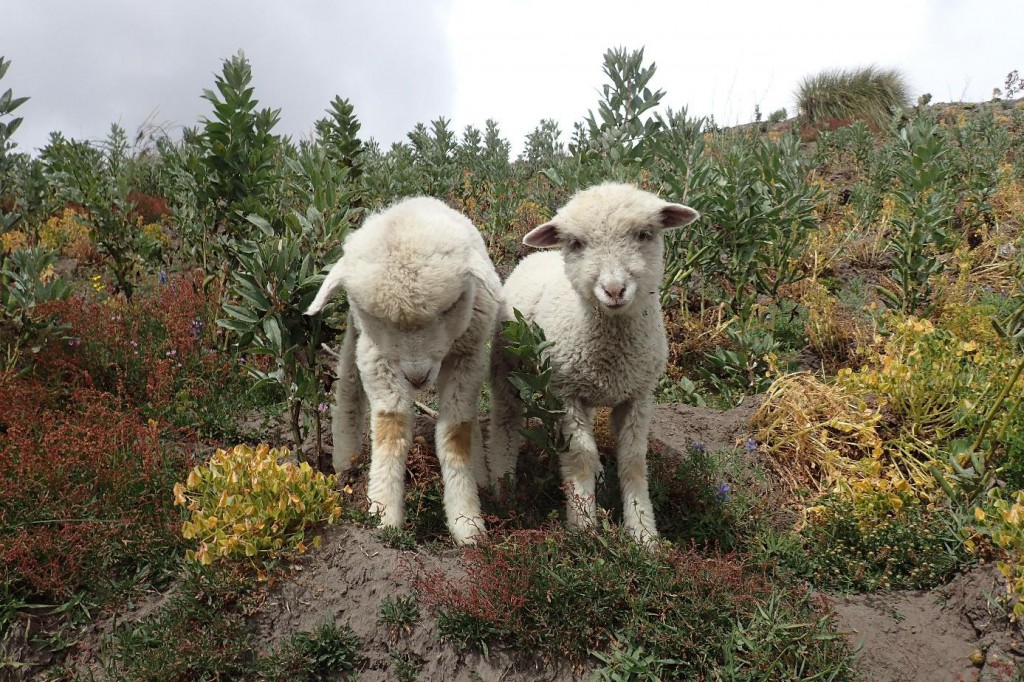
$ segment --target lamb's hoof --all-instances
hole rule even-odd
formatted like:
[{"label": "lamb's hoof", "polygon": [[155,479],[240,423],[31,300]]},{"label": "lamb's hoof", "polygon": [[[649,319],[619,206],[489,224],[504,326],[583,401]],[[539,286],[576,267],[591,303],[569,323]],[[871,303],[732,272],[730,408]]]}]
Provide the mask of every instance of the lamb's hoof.
[{"label": "lamb's hoof", "polygon": [[459,517],[451,527],[451,535],[456,545],[461,546],[471,546],[475,545],[486,538],[486,528],[485,523],[481,517]]},{"label": "lamb's hoof", "polygon": [[490,487],[494,495],[495,501],[502,505],[514,499],[514,485],[509,476],[505,476],[490,483]]},{"label": "lamb's hoof", "polygon": [[648,550],[652,550],[658,546],[660,542],[660,538],[657,531],[643,527],[638,528],[629,528],[630,534],[638,544]]},{"label": "lamb's hoof", "polygon": [[386,506],[376,502],[372,502],[369,506],[368,513],[379,517],[379,528],[385,528],[390,527],[401,528],[404,522],[403,513],[401,509],[396,505],[390,505]]}]

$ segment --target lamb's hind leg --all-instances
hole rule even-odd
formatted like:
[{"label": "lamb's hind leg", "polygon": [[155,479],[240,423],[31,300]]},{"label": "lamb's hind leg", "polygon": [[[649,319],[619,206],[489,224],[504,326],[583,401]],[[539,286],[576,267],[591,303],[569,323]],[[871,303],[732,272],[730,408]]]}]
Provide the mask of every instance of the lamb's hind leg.
[{"label": "lamb's hind leg", "polygon": [[628,530],[638,541],[649,545],[658,538],[654,514],[649,492],[647,465],[648,442],[652,411],[650,398],[631,400],[613,408],[612,423],[617,441],[618,474],[622,493],[624,523]]},{"label": "lamb's hind leg", "polygon": [[472,544],[487,532],[481,514],[479,497],[474,469],[474,438],[479,448],[479,424],[477,418],[477,402],[486,370],[485,360],[481,352],[472,355],[450,357],[443,362],[438,380],[439,396],[439,417],[436,429],[436,449],[441,467],[444,486],[444,505],[448,526],[456,543],[460,545]]},{"label": "lamb's hind leg", "polygon": [[505,494],[506,488],[514,485],[519,451],[524,439],[520,431],[523,421],[523,406],[514,388],[508,381],[508,376],[515,367],[515,359],[503,350],[503,341],[495,335],[492,348],[490,385],[491,389],[491,410],[489,426],[489,439],[486,456],[490,484],[500,496]]},{"label": "lamb's hind leg", "polygon": [[333,450],[332,461],[335,472],[339,474],[349,469],[353,458],[361,454],[363,441],[363,431],[366,420],[367,406],[367,399],[356,363],[356,354],[357,332],[350,315],[342,347],[338,354],[337,375],[334,385],[335,400],[332,411],[332,428]]},{"label": "lamb's hind leg", "polygon": [[560,459],[562,476],[567,488],[567,522],[570,527],[584,527],[593,525],[596,521],[596,478],[601,466],[593,431],[594,409],[577,402],[569,402],[566,406],[566,412],[562,421],[562,432],[569,440],[568,450],[562,454]]}]

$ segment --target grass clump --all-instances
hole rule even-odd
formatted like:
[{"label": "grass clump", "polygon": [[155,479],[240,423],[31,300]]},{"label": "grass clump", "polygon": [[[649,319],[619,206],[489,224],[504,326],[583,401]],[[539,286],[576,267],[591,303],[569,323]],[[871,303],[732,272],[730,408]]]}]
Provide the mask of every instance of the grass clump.
[{"label": "grass clump", "polygon": [[111,680],[152,681],[175,679],[244,679],[253,666],[252,648],[239,607],[251,596],[250,583],[240,574],[224,572],[192,564],[185,572],[181,584],[165,605],[154,614],[137,624],[128,626],[114,635],[111,655],[106,662],[106,677]]},{"label": "grass clump", "polygon": [[268,658],[262,667],[265,679],[294,682],[324,682],[337,679],[340,673],[354,670],[362,658],[359,652],[360,641],[348,626],[341,627],[329,620],[319,625],[314,631],[295,633],[277,653]]},{"label": "grass clump", "polygon": [[[514,531],[467,552],[464,558],[467,576],[455,583],[439,575],[425,575],[417,584],[423,602],[436,611],[442,636],[459,646],[485,648],[492,642],[579,662],[598,651],[608,668],[606,679],[627,679],[622,671],[653,672],[660,679],[691,679],[725,663],[726,649],[735,623],[753,620],[757,604],[770,604],[773,591],[761,576],[747,570],[735,556],[705,557],[694,551],[663,548],[653,553],[639,546],[620,528],[610,527],[594,532]],[[805,635],[793,636],[800,642],[785,645],[789,655],[806,661],[822,659],[842,668],[848,654],[827,620],[808,627]],[[780,593],[779,618],[788,624],[806,616],[791,595]]]},{"label": "grass clump", "polygon": [[798,110],[806,123],[816,128],[835,128],[852,121],[861,120],[878,129],[883,128],[890,117],[896,112],[909,105],[910,97],[910,88],[904,75],[896,69],[884,69],[872,66],[853,69],[832,69],[807,77],[800,83],[796,95]]},{"label": "grass clump", "polygon": [[848,591],[867,591],[877,589],[927,589],[943,583],[967,560],[967,553],[952,516],[924,505],[911,494],[872,490],[865,488],[829,495],[807,510],[808,522],[801,532],[804,543],[803,569],[810,580],[820,588]]},{"label": "grass clump", "polygon": [[393,638],[397,639],[401,634],[410,635],[413,627],[419,621],[420,615],[417,599],[414,595],[387,595],[380,604],[378,612],[378,623],[388,628]]},{"label": "grass clump", "polygon": [[[305,533],[310,526],[326,521],[332,524],[342,513],[338,493],[334,491],[335,477],[316,472],[307,464],[277,463],[288,454],[287,448],[273,449],[263,444],[256,448],[240,445],[226,451],[218,449],[208,463],[195,467],[184,484],[174,485],[175,504],[185,506],[191,515],[181,528],[185,538],[199,540],[198,549],[186,551],[186,557],[205,566],[221,559],[245,560],[260,570],[273,560],[306,552]],[[314,537],[311,546],[319,546],[319,537]]]},{"label": "grass clump", "polygon": [[[742,549],[757,522],[764,521],[763,500],[767,497],[764,472],[750,461],[758,444],[751,438],[742,448],[712,452],[702,443],[692,444],[685,456],[677,458],[667,455],[659,449],[654,449],[650,456],[650,480],[652,501],[659,521],[659,529],[664,537],[676,543],[728,552]],[[615,500],[615,508],[622,504]]]},{"label": "grass clump", "polygon": [[114,682],[124,681],[141,682],[171,680],[253,679],[312,682],[338,678],[339,673],[353,670],[360,662],[359,641],[349,627],[340,627],[331,621],[324,622],[313,631],[295,633],[275,651],[265,656],[258,656],[244,613],[255,607],[258,597],[244,572],[191,565],[184,572],[182,581],[163,607],[137,624],[128,625],[114,634],[109,655],[104,663],[105,678]]}]

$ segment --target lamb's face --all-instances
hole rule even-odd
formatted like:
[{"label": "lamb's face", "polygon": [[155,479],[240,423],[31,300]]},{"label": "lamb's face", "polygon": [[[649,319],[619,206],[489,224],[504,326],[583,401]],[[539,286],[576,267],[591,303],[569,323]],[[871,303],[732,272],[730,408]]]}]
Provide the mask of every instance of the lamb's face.
[{"label": "lamb's face", "polygon": [[659,292],[663,276],[663,231],[693,222],[700,215],[690,207],[665,202],[653,195],[627,185],[605,184],[581,192],[550,221],[527,234],[523,243],[537,247],[561,246],[566,275],[579,295],[589,304],[593,304],[612,314],[627,313],[638,299]]},{"label": "lamb's face", "polygon": [[465,334],[472,320],[475,283],[469,279],[461,291],[456,290],[456,299],[442,301],[435,309],[425,310],[419,319],[396,321],[372,314],[361,308],[353,301],[352,309],[358,319],[362,332],[366,334],[377,348],[393,376],[414,392],[429,388],[436,381],[443,361],[458,338]]}]

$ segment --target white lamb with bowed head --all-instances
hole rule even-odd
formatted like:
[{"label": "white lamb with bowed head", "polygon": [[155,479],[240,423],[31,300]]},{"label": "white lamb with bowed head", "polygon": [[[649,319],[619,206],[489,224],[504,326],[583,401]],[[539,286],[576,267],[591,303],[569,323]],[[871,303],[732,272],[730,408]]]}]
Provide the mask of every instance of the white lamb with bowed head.
[{"label": "white lamb with bowed head", "polygon": [[345,290],[349,304],[348,323],[338,362],[333,415],[333,462],[336,473],[348,470],[352,458],[361,452],[364,422],[369,411],[371,438],[371,462],[367,495],[371,512],[380,514],[383,526],[400,526],[404,520],[404,485],[407,456],[412,436],[414,394],[437,382],[439,407],[435,441],[444,481],[444,504],[449,528],[457,544],[469,544],[484,533],[477,486],[486,484],[487,476],[477,414],[478,397],[487,371],[487,345],[498,309],[501,285],[481,236],[470,220],[435,198],[410,198],[370,217],[344,241],[344,256],[333,266],[306,314],[316,314],[339,288]]},{"label": "white lamb with bowed head", "polygon": [[[596,407],[611,407],[625,524],[635,538],[648,544],[658,537],[648,486],[646,457],[654,391],[667,363],[668,346],[660,308],[660,291],[664,270],[663,232],[697,220],[698,212],[684,205],[665,202],[656,196],[626,184],[606,183],[578,192],[552,219],[524,236],[524,244],[538,248],[561,247],[555,252],[534,253],[523,260],[506,280],[500,320],[513,320],[513,308],[541,327],[552,345],[546,352],[553,369],[551,388],[563,400],[567,411],[560,427],[571,443],[561,459],[561,473],[569,491],[568,520],[572,526],[589,525],[596,521],[595,485],[600,463],[592,429]],[[502,349],[503,341],[497,336],[492,354],[492,408],[488,462],[491,484],[500,486],[513,480],[520,446],[523,409],[517,394],[506,378],[516,368],[516,360]]]}]

